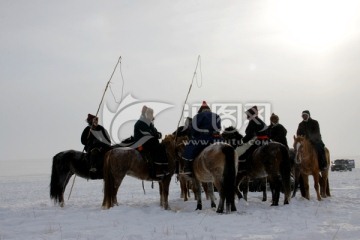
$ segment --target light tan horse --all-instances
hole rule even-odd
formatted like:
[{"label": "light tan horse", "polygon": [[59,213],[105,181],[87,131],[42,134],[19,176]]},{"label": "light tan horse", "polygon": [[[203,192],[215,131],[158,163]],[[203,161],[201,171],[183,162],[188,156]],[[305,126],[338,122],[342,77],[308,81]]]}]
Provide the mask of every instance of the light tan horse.
[{"label": "light tan horse", "polygon": [[[236,211],[235,200],[235,183],[237,164],[237,156],[232,146],[226,143],[221,142],[217,142],[208,146],[194,159],[193,166],[193,177],[191,178],[186,175],[182,175],[191,180],[195,188],[195,198],[197,201],[197,206],[196,210],[202,210],[201,187],[201,183],[207,183],[207,192],[211,201],[211,207],[216,207],[215,201],[214,190],[213,186],[215,186],[219,193],[220,197],[217,210],[218,213],[224,213],[224,205],[226,202],[226,213],[232,211]],[[181,167],[184,164],[180,164]]]},{"label": "light tan horse", "polygon": [[[294,136],[294,140],[295,162],[295,170],[299,171],[304,185],[304,192],[302,191],[303,198],[310,199],[309,188],[309,183],[308,176],[312,174],[314,181],[314,187],[319,201],[323,198],[330,196],[330,191],[328,177],[328,173],[330,165],[330,155],[329,150],[325,147],[325,155],[327,163],[328,168],[320,172],[318,161],[317,152],[313,145],[311,144],[309,140],[302,136]],[[299,175],[298,173],[294,175]]]},{"label": "light tan horse", "polygon": [[168,167],[170,174],[167,175],[161,178],[151,178],[148,163],[145,161],[137,150],[130,148],[119,147],[111,150],[106,153],[104,161],[104,197],[102,206],[106,209],[118,205],[117,194],[119,188],[125,176],[128,175],[142,180],[151,181],[158,181],[159,185],[160,199],[160,206],[167,210],[170,209],[168,202],[169,187],[172,176],[175,170],[176,149],[175,138],[173,135],[168,135],[162,140],[161,144],[165,147],[168,160]]}]

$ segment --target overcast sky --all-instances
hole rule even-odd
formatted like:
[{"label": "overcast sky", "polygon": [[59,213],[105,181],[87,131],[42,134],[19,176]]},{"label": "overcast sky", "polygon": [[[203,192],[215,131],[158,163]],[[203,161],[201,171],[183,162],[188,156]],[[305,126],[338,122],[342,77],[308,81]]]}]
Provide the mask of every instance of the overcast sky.
[{"label": "overcast sky", "polygon": [[[280,116],[280,122],[288,129],[288,140],[290,144],[301,119],[301,112],[306,109],[310,110],[312,117],[319,121],[324,141],[334,156],[350,156],[359,155],[359,127],[360,113],[358,92],[360,88],[360,2],[343,0],[297,1],[280,0],[258,1],[211,1],[207,0],[189,1],[51,1],[1,0],[0,5],[0,91],[1,129],[0,141],[1,151],[0,160],[19,159],[51,159],[57,152],[69,149],[83,150],[80,139],[88,112],[95,114],[105,87],[119,57],[122,57],[121,65],[122,79],[119,67],[113,77],[111,86],[117,99],[121,97],[121,86],[124,82],[124,97],[129,94],[139,102],[129,119],[122,115],[122,122],[131,121],[122,125],[123,139],[132,133],[133,115],[138,116],[143,102],[162,102],[173,106],[156,115],[155,125],[164,135],[175,130],[181,114],[181,110],[200,54],[202,79],[197,73],[199,82],[194,82],[188,101],[191,105],[206,100],[209,104],[222,103],[237,103],[244,107],[252,103],[270,104],[271,110]],[[104,104],[117,108],[111,93],[107,91]]]}]

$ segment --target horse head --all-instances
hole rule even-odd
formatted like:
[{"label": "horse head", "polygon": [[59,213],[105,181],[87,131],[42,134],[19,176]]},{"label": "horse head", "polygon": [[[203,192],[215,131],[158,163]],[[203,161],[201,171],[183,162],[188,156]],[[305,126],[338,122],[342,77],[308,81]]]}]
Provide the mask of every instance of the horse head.
[{"label": "horse head", "polygon": [[303,136],[295,136],[294,134],[293,139],[294,137],[294,142],[293,146],[295,153],[295,157],[294,159],[296,164],[300,164],[303,159],[304,152],[304,148],[306,145],[306,138]]},{"label": "horse head", "polygon": [[229,143],[234,149],[241,145],[241,141],[243,137],[237,130],[237,129],[232,126],[225,128],[224,132],[221,134],[225,141]]},{"label": "horse head", "polygon": [[166,135],[164,139],[163,138],[162,143],[166,148],[168,153],[172,158],[176,159],[180,157],[181,157],[183,151],[185,147],[185,143],[188,139],[188,137],[184,135],[185,136],[176,136],[172,134],[168,134],[170,135]]}]

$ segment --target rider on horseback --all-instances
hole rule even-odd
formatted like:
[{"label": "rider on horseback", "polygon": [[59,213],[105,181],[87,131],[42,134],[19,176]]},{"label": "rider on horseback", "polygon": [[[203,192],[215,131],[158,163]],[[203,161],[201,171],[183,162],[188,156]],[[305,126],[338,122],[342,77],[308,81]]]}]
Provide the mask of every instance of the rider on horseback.
[{"label": "rider on horseback", "polygon": [[285,127],[281,124],[279,122],[279,117],[273,113],[271,114],[270,120],[271,124],[268,127],[268,132],[269,138],[273,141],[278,142],[284,145],[289,149],[286,137],[287,133],[287,131]]},{"label": "rider on horseback", "polygon": [[252,153],[254,152],[256,148],[267,143],[268,142],[267,127],[265,123],[258,117],[258,111],[257,106],[253,106],[253,107],[249,109],[244,113],[246,114],[249,121],[248,125],[245,131],[245,135],[243,139],[242,138],[243,143],[247,143],[251,145],[250,146],[240,157],[239,155],[239,160],[250,162]]},{"label": "rider on horseback", "polygon": [[221,126],[221,120],[218,114],[211,112],[210,108],[204,100],[198,112],[194,117],[192,121],[192,129],[191,127],[192,136],[185,148],[184,153],[182,157],[184,160],[184,166],[182,174],[191,175],[192,173],[192,165],[193,161],[202,150],[211,144],[217,139],[221,138],[220,134]]},{"label": "rider on horseback", "polygon": [[162,139],[162,133],[158,132],[154,125],[153,120],[154,120],[153,113],[153,109],[146,107],[148,106],[143,106],[141,115],[139,120],[135,123],[134,128],[134,145],[138,150],[142,151],[146,151],[150,153],[152,163],[161,167],[155,168],[156,174],[152,168],[152,174],[156,177],[161,177],[168,174],[168,160],[167,160],[165,148],[160,144],[158,139]]},{"label": "rider on horseback", "polygon": [[96,172],[97,170],[95,166],[97,161],[102,158],[106,151],[110,149],[111,141],[109,135],[106,129],[102,126],[98,124],[98,118],[92,114],[88,114],[87,121],[88,125],[83,131],[81,138],[81,142],[84,146],[84,150],[90,155],[90,172]]},{"label": "rider on horseback", "polygon": [[320,129],[318,121],[315,120],[310,117],[310,112],[307,110],[303,110],[302,115],[303,121],[299,123],[299,125],[297,131],[297,135],[300,136],[305,136],[311,143],[315,148],[317,152],[318,157],[318,161],[320,170],[325,170],[327,167],[327,163],[325,153],[325,145],[322,140]]}]

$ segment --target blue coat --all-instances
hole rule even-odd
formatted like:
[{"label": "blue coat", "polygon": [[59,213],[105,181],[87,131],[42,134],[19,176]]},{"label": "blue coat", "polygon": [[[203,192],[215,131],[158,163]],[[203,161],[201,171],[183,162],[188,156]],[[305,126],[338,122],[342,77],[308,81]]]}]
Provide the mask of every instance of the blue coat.
[{"label": "blue coat", "polygon": [[192,137],[189,141],[185,148],[184,155],[183,153],[183,158],[187,160],[192,160],[206,147],[213,143],[217,139],[219,139],[219,135],[221,128],[221,120],[218,114],[213,113],[209,111],[204,111],[195,115],[192,121]]}]

